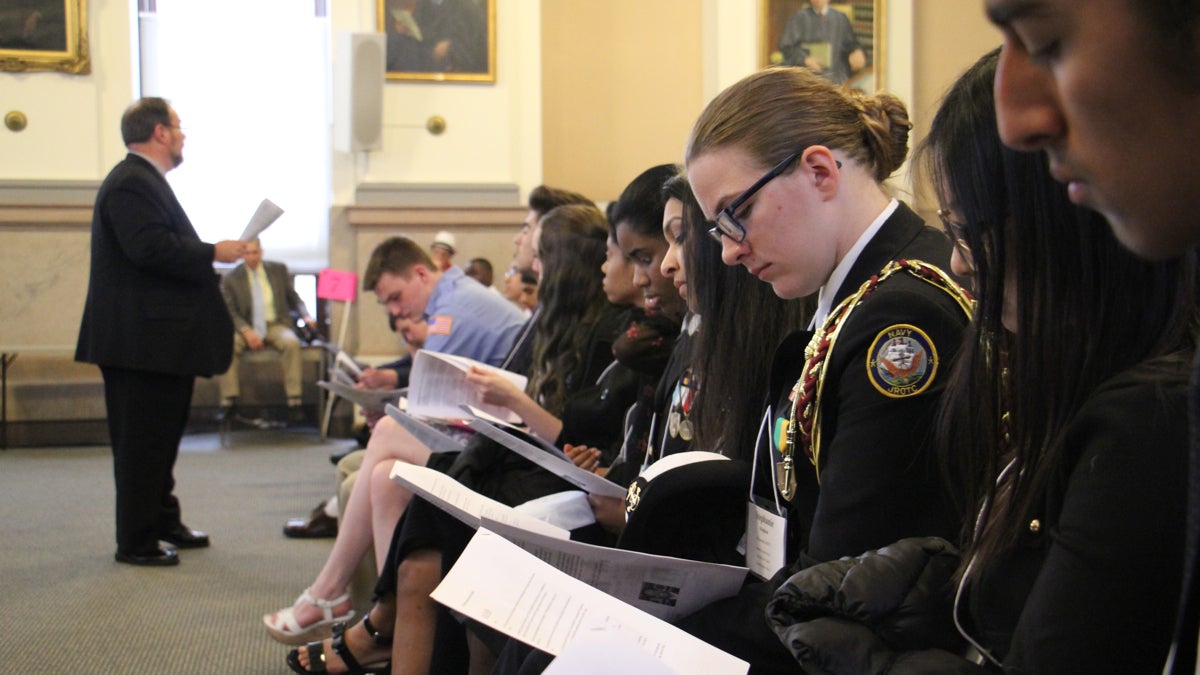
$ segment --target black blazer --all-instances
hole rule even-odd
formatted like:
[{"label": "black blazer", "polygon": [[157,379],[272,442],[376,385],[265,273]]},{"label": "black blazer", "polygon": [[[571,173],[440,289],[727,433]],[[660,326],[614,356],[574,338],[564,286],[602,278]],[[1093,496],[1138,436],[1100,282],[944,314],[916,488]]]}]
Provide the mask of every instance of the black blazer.
[{"label": "black blazer", "polygon": [[[958,520],[944,500],[931,440],[932,419],[968,318],[948,294],[907,274],[898,274],[878,286],[848,317],[830,354],[821,397],[821,483],[808,460],[801,455],[798,493],[792,503],[790,526],[800,538],[801,566],[876,549],[906,537],[932,535],[952,539],[958,531]],[[917,259],[948,271],[951,248],[944,234],[925,225],[918,215],[902,203],[863,250],[832,299],[834,308],[892,260]],[[871,384],[866,363],[882,331],[897,324],[914,326],[924,332],[937,353],[937,373],[923,394],[888,399]]]},{"label": "black blazer", "polygon": [[219,279],[213,270],[214,246],[201,241],[163,175],[146,159],[131,153],[111,171],[99,189],[94,209],[89,287],[76,352],[75,360],[99,365],[170,374],[207,376],[226,371],[231,360],[233,325],[219,289]]}]

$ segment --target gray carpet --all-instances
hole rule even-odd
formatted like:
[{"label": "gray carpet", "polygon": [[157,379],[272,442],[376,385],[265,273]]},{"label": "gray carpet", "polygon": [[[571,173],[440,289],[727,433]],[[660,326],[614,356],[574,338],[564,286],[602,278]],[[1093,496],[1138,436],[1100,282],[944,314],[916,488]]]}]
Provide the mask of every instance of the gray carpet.
[{"label": "gray carpet", "polygon": [[108,447],[0,451],[0,673],[214,673],[249,674],[290,672],[282,660],[288,648],[271,640],[260,623],[261,614],[290,604],[316,574],[330,549],[331,539],[303,541],[284,539],[280,529],[287,517],[303,515],[332,492],[335,472],[326,457],[354,444],[342,438],[322,444],[313,429],[234,432],[231,447],[221,448],[216,434],[186,436],[175,472],[185,523],[211,534],[212,548],[181,551],[181,565],[173,568],[142,568],[114,563],[112,459]]}]

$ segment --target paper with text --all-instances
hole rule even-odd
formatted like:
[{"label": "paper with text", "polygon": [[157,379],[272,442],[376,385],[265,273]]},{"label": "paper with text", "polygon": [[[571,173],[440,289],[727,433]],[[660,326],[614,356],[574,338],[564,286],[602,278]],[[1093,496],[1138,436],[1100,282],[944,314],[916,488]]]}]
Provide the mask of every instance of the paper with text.
[{"label": "paper with text", "polygon": [[283,213],[282,209],[268,199],[263,199],[252,216],[239,239],[244,242],[248,242],[258,237]]},{"label": "paper with text", "polygon": [[709,675],[742,674],[747,672],[750,665],[649,614],[622,602],[558,570],[495,533],[481,528],[472,539],[454,566],[430,596],[451,609],[552,655],[558,655],[578,634],[605,628],[618,630],[632,638],[640,648],[653,655],[667,667],[682,673],[705,673]]},{"label": "paper with text", "polygon": [[685,675],[668,667],[649,653],[642,649],[634,639],[618,630],[605,626],[589,630],[580,630],[543,672],[543,675],[610,675],[614,673],[635,673],[639,675]]},{"label": "paper with text", "polygon": [[592,472],[579,467],[565,457],[563,453],[555,448],[555,455],[516,436],[477,416],[479,411],[471,406],[463,406],[464,410],[473,416],[467,420],[468,425],[540,467],[590,494],[623,499],[627,489]]},{"label": "paper with text", "polygon": [[418,349],[415,355],[410,377],[409,411],[415,415],[427,418],[461,419],[464,415],[459,405],[472,402],[493,416],[512,422],[521,422],[520,418],[507,408],[481,403],[476,389],[466,378],[467,373],[473,366],[500,374],[515,384],[519,389],[524,390],[527,382],[527,377],[464,357]]},{"label": "paper with text", "polygon": [[335,355],[334,360],[334,367],[348,372],[353,375],[355,379],[363,373],[364,366],[356,361],[356,360],[343,350],[338,350]]},{"label": "paper with text", "polygon": [[529,515],[517,512],[513,508],[474,492],[445,474],[429,468],[396,461],[393,466],[390,475],[392,480],[404,486],[457,519],[477,529],[483,516],[520,529],[527,529],[553,537],[567,539],[570,535],[569,531],[552,525]]},{"label": "paper with text", "polygon": [[504,537],[540,559],[567,574],[630,605],[666,621],[674,621],[718,600],[733,596],[741,589],[748,572],[745,567],[708,563],[599,546],[568,540],[555,540],[484,518],[481,526]]},{"label": "paper with text", "polygon": [[484,410],[468,404],[460,405],[461,410],[467,413],[466,419],[476,418],[492,425],[525,442],[536,446],[551,454],[564,460],[568,459],[564,452],[552,443],[542,439],[525,428],[496,417]]},{"label": "paper with text", "polygon": [[579,490],[569,490],[548,495],[530,500],[515,506],[516,511],[527,514],[567,530],[575,530],[595,523],[595,513],[587,499],[587,493]]},{"label": "paper with text", "polygon": [[344,374],[334,370],[332,374],[333,379],[329,381],[318,381],[317,385],[337,396],[351,401],[366,410],[382,412],[386,405],[398,403],[405,390],[403,389],[362,389],[347,383],[343,380]]},{"label": "paper with text", "polygon": [[460,452],[466,447],[466,443],[459,439],[421,420],[409,413],[393,405],[388,405],[385,410],[386,414],[411,434],[433,453]]}]

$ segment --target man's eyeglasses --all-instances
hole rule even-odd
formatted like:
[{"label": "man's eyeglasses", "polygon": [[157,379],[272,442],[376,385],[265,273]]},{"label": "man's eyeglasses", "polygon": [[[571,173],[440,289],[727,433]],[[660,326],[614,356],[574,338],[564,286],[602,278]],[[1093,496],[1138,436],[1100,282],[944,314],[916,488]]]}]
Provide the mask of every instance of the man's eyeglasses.
[{"label": "man's eyeglasses", "polygon": [[[800,157],[803,151],[798,151],[789,155],[766,173],[749,188],[718,213],[708,234],[718,242],[722,242],[722,237],[729,237],[735,244],[745,241],[746,231],[744,226],[736,215],[737,211],[766,184],[786,171],[795,160]],[[840,169],[842,165],[838,160],[835,165]]]}]

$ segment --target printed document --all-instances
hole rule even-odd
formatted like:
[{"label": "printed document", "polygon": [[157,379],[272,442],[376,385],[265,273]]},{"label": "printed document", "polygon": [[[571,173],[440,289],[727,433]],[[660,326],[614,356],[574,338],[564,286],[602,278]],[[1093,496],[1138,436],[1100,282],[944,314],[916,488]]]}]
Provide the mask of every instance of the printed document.
[{"label": "printed document", "polygon": [[550,446],[554,451],[553,455],[542,444],[534,445],[491,423],[480,417],[480,411],[472,406],[463,406],[464,410],[473,416],[467,420],[469,426],[515,452],[526,459],[577,487],[591,494],[616,498],[624,498],[626,492],[625,488],[598,475],[575,465],[558,449]]},{"label": "printed document", "polygon": [[366,410],[382,412],[386,405],[398,403],[405,392],[405,388],[395,389],[361,389],[344,381],[343,377],[349,377],[340,371],[334,371],[332,375],[333,379],[329,381],[318,381],[317,385],[337,396],[351,401]]},{"label": "printed document", "polygon": [[502,503],[483,496],[471,490],[445,474],[429,468],[396,461],[393,466],[390,475],[392,480],[402,485],[471,527],[478,528],[483,516],[520,529],[532,530],[552,537],[567,539],[570,535],[569,531],[545,522],[525,513],[521,513]]},{"label": "printed document", "polygon": [[735,595],[742,587],[748,572],[745,567],[708,563],[593,545],[575,541],[553,539],[484,518],[481,526],[504,537],[538,558],[565,573],[634,607],[666,621],[674,621],[718,600]]},{"label": "printed document", "polygon": [[465,442],[427,423],[394,405],[387,405],[385,409],[386,414],[404,428],[433,453],[460,452],[466,448]]},{"label": "printed document", "polygon": [[476,406],[497,417],[512,422],[520,422],[520,418],[505,407],[481,403],[477,389],[466,379],[467,372],[474,367],[498,373],[512,381],[519,389],[524,390],[527,382],[525,377],[469,358],[425,350],[418,350],[415,355],[409,382],[409,413],[426,418],[460,419],[464,416],[459,406],[465,402],[474,402]]},{"label": "printed document", "polygon": [[[645,612],[631,606],[558,570],[495,533],[481,527],[455,565],[431,595],[435,600],[451,609],[550,654],[557,655],[577,636],[605,628],[618,630],[632,638],[641,649],[655,657],[669,669],[682,673],[703,673],[707,675],[746,674],[750,665]],[[652,594],[660,595],[658,589],[647,589]]]},{"label": "printed document", "polygon": [[258,237],[283,213],[282,209],[268,199],[263,199],[248,223],[239,239],[244,242],[248,242]]}]

